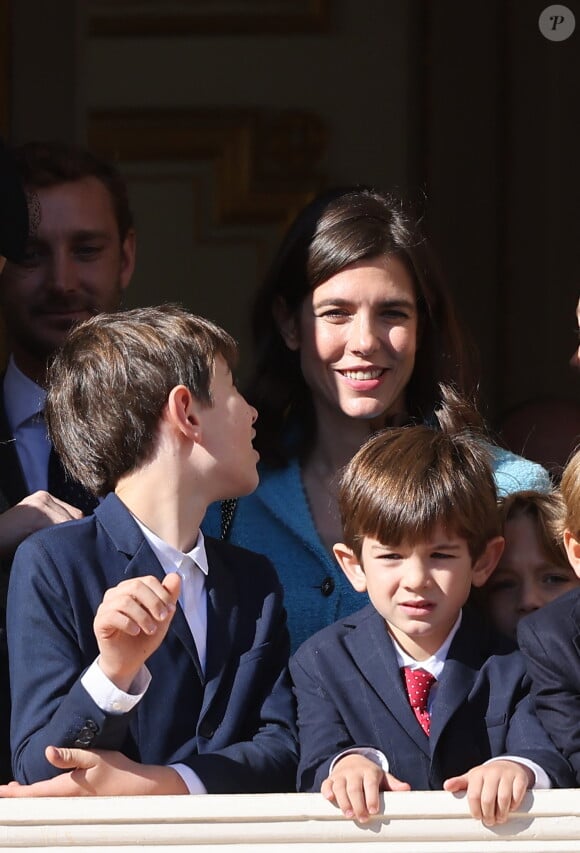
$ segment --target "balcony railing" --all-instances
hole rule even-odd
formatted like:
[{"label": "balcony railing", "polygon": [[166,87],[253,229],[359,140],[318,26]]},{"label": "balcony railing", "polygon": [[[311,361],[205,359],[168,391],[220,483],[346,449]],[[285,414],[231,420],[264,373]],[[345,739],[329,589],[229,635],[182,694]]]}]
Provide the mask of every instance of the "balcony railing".
[{"label": "balcony railing", "polygon": [[177,853],[181,848],[201,853],[249,853],[316,850],[320,853],[354,853],[369,843],[369,853],[509,853],[565,851],[580,853],[580,790],[549,790],[528,794],[520,810],[504,825],[488,829],[469,815],[466,799],[443,792],[408,792],[384,794],[383,812],[364,827],[346,819],[319,795],[309,794],[57,799],[0,800],[0,849],[19,851],[89,851],[93,849],[130,853],[154,848],[156,853]]}]

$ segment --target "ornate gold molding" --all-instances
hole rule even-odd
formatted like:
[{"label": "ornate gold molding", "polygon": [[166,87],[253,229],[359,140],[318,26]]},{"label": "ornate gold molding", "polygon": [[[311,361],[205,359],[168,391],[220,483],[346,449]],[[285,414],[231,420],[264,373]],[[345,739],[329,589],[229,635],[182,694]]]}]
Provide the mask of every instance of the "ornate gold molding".
[{"label": "ornate gold molding", "polygon": [[166,0],[89,0],[89,19],[90,33],[99,36],[143,36],[209,34],[216,35],[280,33],[284,34],[326,32],[330,27],[330,0],[245,0],[241,3],[234,0],[182,0],[168,4]]},{"label": "ornate gold molding", "polygon": [[319,165],[327,146],[327,129],[319,117],[306,112],[286,111],[275,112],[219,109],[178,111],[169,110],[93,112],[89,119],[88,139],[90,147],[107,158],[122,162],[208,162],[214,175],[213,226],[286,224],[323,184]]}]

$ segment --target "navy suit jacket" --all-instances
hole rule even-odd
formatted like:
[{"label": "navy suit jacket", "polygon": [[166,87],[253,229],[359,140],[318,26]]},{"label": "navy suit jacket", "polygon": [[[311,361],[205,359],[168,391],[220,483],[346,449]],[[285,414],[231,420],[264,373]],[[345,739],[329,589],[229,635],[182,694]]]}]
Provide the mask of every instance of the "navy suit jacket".
[{"label": "navy suit jacket", "polygon": [[510,642],[489,631],[476,614],[465,609],[460,627],[451,644],[432,709],[430,738],[425,735],[410,706],[394,649],[382,617],[371,605],[323,630],[304,643],[289,663],[297,697],[300,750],[299,790],[318,791],[333,758],[343,750],[357,746],[369,746],[381,750],[389,760],[390,772],[416,789],[440,789],[447,778],[463,773],[493,757],[506,754],[529,758],[545,770],[555,785],[566,786],[571,783],[571,767],[558,753],[533,712],[523,658]]},{"label": "navy suit jacket", "polygon": [[[9,730],[10,722],[10,707],[8,661],[8,655],[6,641],[6,603],[8,582],[12,561],[12,553],[0,561],[0,782],[8,782],[12,777],[10,770]],[[4,512],[29,494],[5,411],[2,382],[2,376],[0,373],[0,512]]]},{"label": "navy suit jacket", "polygon": [[0,374],[0,512],[20,502],[29,492],[19,459],[14,440],[8,421],[5,408],[2,381],[4,375]]},{"label": "navy suit jacket", "polygon": [[521,620],[518,627],[518,638],[522,651],[527,659],[528,671],[532,681],[532,694],[536,703],[536,712],[556,745],[572,764],[576,777],[576,785],[580,785],[580,589],[574,589]]},{"label": "navy suit jacket", "polygon": [[208,609],[206,674],[202,676],[193,638],[179,606],[163,644],[146,662],[153,678],[147,693],[132,712],[115,716],[101,712],[80,683],[80,676],[98,655],[92,620],[106,590],[125,579],[152,573],[162,581],[165,574],[128,510],[113,493],[96,510],[94,516],[46,529],[28,538],[16,551],[9,592],[8,630],[13,708],[11,731],[14,775],[20,782],[31,782],[58,774],[43,756],[47,744],[120,750],[138,762],[159,764],[186,763],[197,773],[210,793],[264,792],[294,790],[297,759],[294,704],[287,669],[289,643],[281,586],[268,559],[223,542],[206,538],[209,572],[206,584]]}]

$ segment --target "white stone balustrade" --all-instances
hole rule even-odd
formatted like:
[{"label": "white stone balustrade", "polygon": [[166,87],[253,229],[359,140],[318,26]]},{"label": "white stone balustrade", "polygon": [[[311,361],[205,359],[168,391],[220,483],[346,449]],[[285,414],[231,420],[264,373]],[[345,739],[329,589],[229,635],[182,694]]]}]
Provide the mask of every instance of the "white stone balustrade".
[{"label": "white stone balustrade", "polygon": [[488,829],[469,815],[466,800],[443,792],[385,793],[383,813],[364,827],[343,818],[337,809],[315,794],[247,795],[192,797],[105,798],[0,800],[0,851],[62,851],[85,853],[95,849],[120,853],[146,852],[151,847],[158,853],[176,853],[186,849],[201,853],[277,853],[314,850],[320,853],[355,853],[368,843],[370,853],[525,853],[580,852],[580,790],[550,790],[528,794],[520,810],[503,826]]}]

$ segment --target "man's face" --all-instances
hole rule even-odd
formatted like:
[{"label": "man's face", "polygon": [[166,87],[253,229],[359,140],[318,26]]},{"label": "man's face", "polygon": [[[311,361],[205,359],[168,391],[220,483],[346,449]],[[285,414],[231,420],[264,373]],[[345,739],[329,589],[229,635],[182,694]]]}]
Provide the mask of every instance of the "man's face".
[{"label": "man's face", "polygon": [[19,367],[32,378],[42,379],[46,361],[61,344],[72,325],[98,313],[116,310],[119,306],[122,292],[129,282],[134,268],[135,238],[132,231],[121,242],[111,196],[105,185],[94,176],[35,190],[40,206],[41,219],[36,233],[29,241],[25,260],[19,264],[8,262],[0,278],[0,308],[4,317],[10,346]]}]

